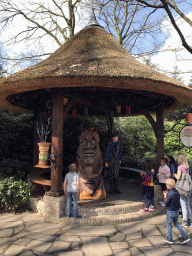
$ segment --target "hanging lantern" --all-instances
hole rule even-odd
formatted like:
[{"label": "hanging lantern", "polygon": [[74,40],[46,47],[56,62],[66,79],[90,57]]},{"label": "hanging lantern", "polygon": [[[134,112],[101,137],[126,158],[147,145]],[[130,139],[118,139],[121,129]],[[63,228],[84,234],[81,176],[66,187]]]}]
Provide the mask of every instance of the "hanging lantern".
[{"label": "hanging lantern", "polygon": [[132,113],[131,112],[131,106],[126,105],[126,114]]},{"label": "hanging lantern", "polygon": [[65,106],[67,104],[68,100],[68,98],[64,98],[63,103]]},{"label": "hanging lantern", "polygon": [[73,109],[72,111],[72,115],[74,118],[77,114],[76,109]]},{"label": "hanging lantern", "polygon": [[121,106],[116,106],[116,113],[119,114],[121,113]]},{"label": "hanging lantern", "polygon": [[87,115],[88,115],[88,108],[84,108],[84,114]]},{"label": "hanging lantern", "polygon": [[192,123],[192,113],[186,113],[186,123]]}]

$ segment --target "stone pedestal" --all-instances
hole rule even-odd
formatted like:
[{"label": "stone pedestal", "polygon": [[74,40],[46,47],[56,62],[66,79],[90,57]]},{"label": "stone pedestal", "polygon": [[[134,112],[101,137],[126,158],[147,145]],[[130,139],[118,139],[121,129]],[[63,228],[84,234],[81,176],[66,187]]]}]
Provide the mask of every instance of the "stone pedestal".
[{"label": "stone pedestal", "polygon": [[163,195],[162,191],[161,186],[160,184],[154,184],[154,190],[155,196],[155,200],[159,201],[163,201]]},{"label": "stone pedestal", "polygon": [[58,197],[53,197],[45,195],[43,197],[35,198],[31,197],[30,200],[30,205],[32,209],[33,210],[43,215],[45,221],[49,221],[58,222],[60,217],[65,216],[66,198],[66,196],[65,195]]},{"label": "stone pedestal", "polygon": [[43,216],[46,218],[58,219],[63,216],[65,215],[65,214],[66,196],[54,197],[49,196],[45,195],[44,194],[43,202],[44,200],[43,207]]}]

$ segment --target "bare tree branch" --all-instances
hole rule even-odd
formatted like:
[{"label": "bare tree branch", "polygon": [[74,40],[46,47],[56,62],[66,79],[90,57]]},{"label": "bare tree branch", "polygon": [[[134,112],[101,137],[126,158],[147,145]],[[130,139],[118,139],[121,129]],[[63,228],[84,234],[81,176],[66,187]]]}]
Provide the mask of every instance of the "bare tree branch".
[{"label": "bare tree branch", "polygon": [[166,0],[160,0],[162,3],[164,8],[168,15],[173,26],[177,32],[181,39],[183,47],[184,46],[192,55],[192,49],[188,44],[185,39],[184,36],[181,31],[177,25],[173,16],[170,10],[169,9],[168,5]]}]

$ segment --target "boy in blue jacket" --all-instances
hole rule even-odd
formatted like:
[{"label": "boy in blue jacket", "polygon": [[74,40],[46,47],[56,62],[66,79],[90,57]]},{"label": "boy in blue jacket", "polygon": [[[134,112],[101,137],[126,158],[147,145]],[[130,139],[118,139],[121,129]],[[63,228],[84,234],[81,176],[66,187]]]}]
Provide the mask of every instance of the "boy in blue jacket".
[{"label": "boy in blue jacket", "polygon": [[191,238],[187,237],[181,226],[179,225],[178,220],[179,214],[180,200],[180,196],[179,192],[175,189],[175,180],[171,178],[170,178],[166,180],[166,184],[168,191],[168,193],[165,192],[167,191],[164,191],[165,203],[167,211],[167,218],[166,222],[167,228],[167,237],[163,239],[166,243],[173,244],[172,233],[172,223],[174,223],[174,225],[179,231],[181,235],[180,243],[183,244],[184,244],[191,240],[189,239]]}]

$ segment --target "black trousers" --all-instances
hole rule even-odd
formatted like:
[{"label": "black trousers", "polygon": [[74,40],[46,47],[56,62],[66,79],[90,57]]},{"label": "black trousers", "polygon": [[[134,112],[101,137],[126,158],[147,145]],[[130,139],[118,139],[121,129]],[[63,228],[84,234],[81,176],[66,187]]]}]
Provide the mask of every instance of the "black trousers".
[{"label": "black trousers", "polygon": [[117,181],[119,174],[119,169],[120,165],[113,165],[109,167],[108,175],[109,175],[110,186],[110,190],[113,191],[117,190]]}]

